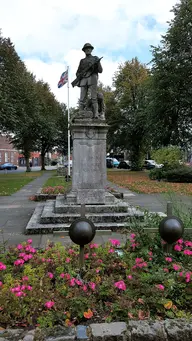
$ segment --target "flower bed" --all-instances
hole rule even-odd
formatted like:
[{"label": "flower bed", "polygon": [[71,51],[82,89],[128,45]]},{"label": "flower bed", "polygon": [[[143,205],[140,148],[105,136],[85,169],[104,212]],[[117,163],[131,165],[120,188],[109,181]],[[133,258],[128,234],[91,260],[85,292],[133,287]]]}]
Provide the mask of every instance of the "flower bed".
[{"label": "flower bed", "polygon": [[0,255],[0,326],[5,327],[9,326],[13,327],[18,326],[22,327],[32,326],[51,327],[56,324],[63,324],[67,326],[82,323],[121,321],[126,322],[130,319],[144,319],[185,318],[192,317],[191,308],[192,282],[192,263],[191,259],[192,251],[192,242],[180,240],[175,244],[172,256],[165,256],[162,251],[162,246],[159,237],[153,238],[141,232],[136,235],[132,233],[125,245],[121,247],[118,240],[112,240],[103,247],[96,244],[90,244],[85,249],[86,272],[84,273],[83,282],[78,275],[78,246],[64,248],[58,244],[49,246],[44,250],[34,250],[31,238],[25,243],[19,245]]}]

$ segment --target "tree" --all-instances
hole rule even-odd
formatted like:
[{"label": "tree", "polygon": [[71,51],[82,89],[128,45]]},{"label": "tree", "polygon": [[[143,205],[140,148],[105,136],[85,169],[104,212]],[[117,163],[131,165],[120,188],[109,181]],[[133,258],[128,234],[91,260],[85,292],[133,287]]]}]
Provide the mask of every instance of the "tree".
[{"label": "tree", "polygon": [[38,103],[38,119],[36,123],[36,149],[41,152],[41,170],[45,170],[45,153],[50,152],[56,143],[57,129],[57,125],[58,115],[60,114],[61,108],[55,97],[51,92],[48,84],[41,81],[36,82],[36,95]]},{"label": "tree", "polygon": [[12,132],[17,125],[24,111],[24,105],[23,88],[24,78],[27,71],[24,64],[20,59],[15,50],[14,46],[9,38],[3,38],[0,31],[0,129],[6,132],[8,131]]},{"label": "tree", "polygon": [[128,149],[130,152],[130,158],[133,170],[140,170],[143,156],[147,148],[147,145],[150,133],[150,126],[147,118],[148,114],[147,110],[148,94],[148,89],[149,71],[145,65],[140,63],[136,57],[130,61],[125,62],[124,64],[120,65],[118,70],[115,74],[114,79],[116,107],[119,109],[116,113],[116,120],[118,119],[116,134],[116,143],[124,149]]},{"label": "tree", "polygon": [[151,108],[153,126],[156,126],[157,133],[154,139],[154,144],[158,146],[162,145],[166,146],[170,144],[183,146],[191,144],[192,134],[192,59],[192,0],[182,0],[173,7],[174,18],[170,23],[166,35],[162,37],[161,45],[157,47],[152,47],[153,58],[152,63],[152,69],[153,79],[152,88],[153,104]]}]

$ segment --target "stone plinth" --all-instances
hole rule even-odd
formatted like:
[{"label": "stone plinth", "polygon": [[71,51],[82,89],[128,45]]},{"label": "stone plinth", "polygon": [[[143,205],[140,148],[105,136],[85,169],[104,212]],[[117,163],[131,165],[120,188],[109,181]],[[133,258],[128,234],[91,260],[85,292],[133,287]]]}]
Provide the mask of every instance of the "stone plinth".
[{"label": "stone plinth", "polygon": [[108,129],[108,125],[103,121],[99,120],[79,119],[75,119],[73,124],[71,125],[71,129],[73,141],[73,158],[72,181],[72,191],[68,195],[69,202],[79,204],[105,204],[106,167],[106,137]]}]

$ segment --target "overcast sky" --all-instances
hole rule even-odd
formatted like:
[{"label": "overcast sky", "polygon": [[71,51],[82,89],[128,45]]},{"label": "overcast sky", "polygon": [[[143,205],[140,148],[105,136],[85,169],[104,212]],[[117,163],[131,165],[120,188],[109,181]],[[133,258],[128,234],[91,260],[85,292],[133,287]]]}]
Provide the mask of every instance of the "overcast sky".
[{"label": "overcast sky", "polygon": [[[177,0],[0,0],[0,26],[3,36],[11,38],[20,57],[26,64],[29,70],[33,72],[38,79],[42,79],[50,84],[51,89],[59,101],[67,103],[67,86],[58,89],[57,86],[61,73],[66,70],[68,64],[70,68],[70,82],[74,79],[79,60],[85,56],[81,50],[84,43],[89,42],[94,46],[93,55],[103,56],[102,64],[104,69],[100,79],[105,85],[111,85],[113,75],[116,70],[119,63],[137,56],[141,62],[147,63],[151,60],[150,45],[157,45],[167,28],[167,22],[172,18],[171,7],[176,4]],[[76,106],[79,95],[79,88],[70,86],[70,106]]]}]

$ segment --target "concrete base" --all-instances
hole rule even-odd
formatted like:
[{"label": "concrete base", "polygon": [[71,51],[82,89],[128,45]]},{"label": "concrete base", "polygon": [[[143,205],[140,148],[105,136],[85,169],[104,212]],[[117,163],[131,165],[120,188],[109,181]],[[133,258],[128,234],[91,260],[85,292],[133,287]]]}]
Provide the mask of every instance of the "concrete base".
[{"label": "concrete base", "polygon": [[[76,219],[80,217],[81,213],[81,205],[75,204],[69,204],[64,196],[59,196],[54,200],[48,200],[47,202],[38,204],[33,215],[30,220],[26,228],[26,234],[48,233],[52,233],[55,231],[68,231],[72,222]],[[85,205],[85,210],[86,218],[90,219],[95,225],[97,230],[103,230],[116,231],[123,228],[131,223],[135,219],[142,221],[144,216],[143,212],[140,211],[130,206],[126,203],[118,199],[109,193],[107,193],[106,197],[109,197],[113,203],[104,205]]]}]

